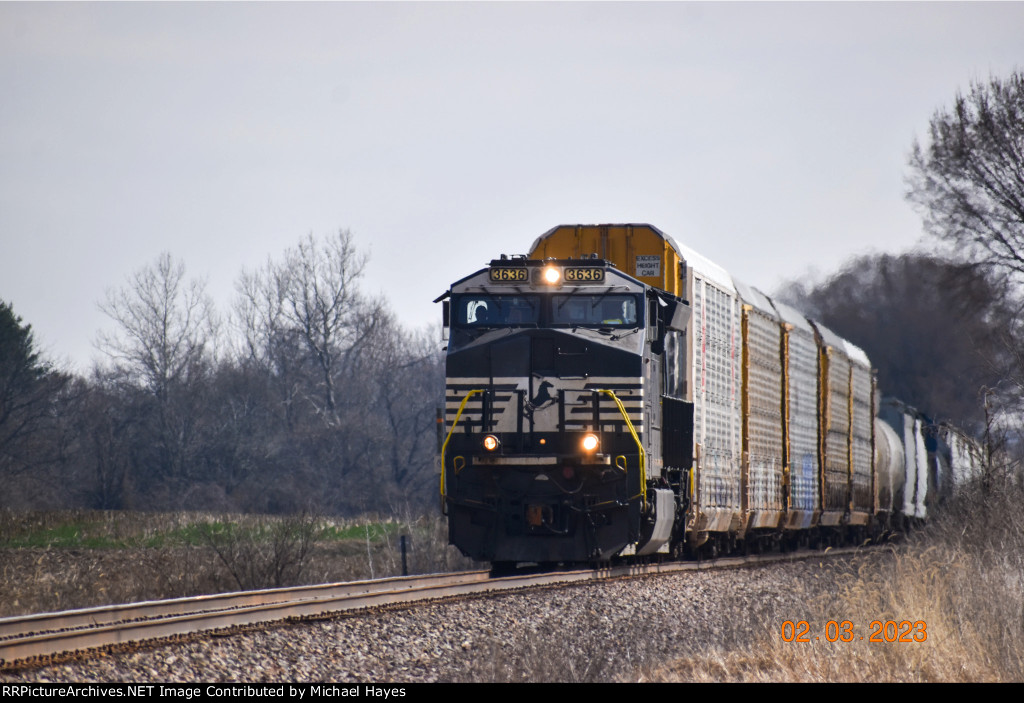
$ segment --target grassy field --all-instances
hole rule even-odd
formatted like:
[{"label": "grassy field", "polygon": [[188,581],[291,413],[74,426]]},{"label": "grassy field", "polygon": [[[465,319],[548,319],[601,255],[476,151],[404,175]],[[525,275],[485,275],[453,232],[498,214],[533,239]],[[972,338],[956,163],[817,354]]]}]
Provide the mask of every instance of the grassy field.
[{"label": "grassy field", "polygon": [[248,515],[76,511],[51,513],[0,512],[0,617],[116,603],[272,587],[364,579],[402,574],[400,536],[407,535],[409,547],[407,561],[410,574],[473,568],[471,563],[446,545],[446,528],[440,517],[339,521],[304,515],[280,518]]}]

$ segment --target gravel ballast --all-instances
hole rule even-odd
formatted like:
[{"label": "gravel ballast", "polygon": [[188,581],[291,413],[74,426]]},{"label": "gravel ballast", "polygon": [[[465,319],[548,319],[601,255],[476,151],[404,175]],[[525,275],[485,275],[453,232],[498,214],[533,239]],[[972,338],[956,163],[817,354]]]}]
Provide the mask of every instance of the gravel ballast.
[{"label": "gravel ballast", "polygon": [[386,682],[499,681],[641,681],[644,671],[686,655],[749,645],[778,631],[780,614],[798,619],[819,560],[749,568],[697,572],[549,588],[340,616],[335,619],[283,624],[265,629],[200,639],[34,669],[0,673],[1,681],[100,682],[253,682],[276,681]]}]

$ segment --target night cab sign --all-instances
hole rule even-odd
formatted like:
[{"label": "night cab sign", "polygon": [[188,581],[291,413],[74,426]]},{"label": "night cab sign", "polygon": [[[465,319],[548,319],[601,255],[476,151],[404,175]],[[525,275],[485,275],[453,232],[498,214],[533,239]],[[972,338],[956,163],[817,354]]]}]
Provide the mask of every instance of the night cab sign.
[{"label": "night cab sign", "polygon": [[[546,273],[555,267],[546,267],[544,275],[539,276],[539,282],[555,283],[561,278],[570,283],[600,283],[605,281],[605,269],[601,267],[566,267],[561,270],[561,276],[552,276]],[[489,271],[489,280],[493,283],[526,283],[530,281],[529,268],[521,267],[492,267]]]}]

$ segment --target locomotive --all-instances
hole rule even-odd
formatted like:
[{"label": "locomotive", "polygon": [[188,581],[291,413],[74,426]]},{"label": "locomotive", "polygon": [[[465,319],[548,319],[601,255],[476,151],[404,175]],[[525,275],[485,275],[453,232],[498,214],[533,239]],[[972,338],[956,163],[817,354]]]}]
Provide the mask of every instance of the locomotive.
[{"label": "locomotive", "polygon": [[520,563],[597,563],[621,556],[714,554],[732,549],[876,537],[908,520],[926,518],[928,506],[943,489],[969,478],[978,457],[970,442],[949,428],[937,428],[913,409],[894,401],[880,403],[869,359],[862,350],[796,310],[734,279],[727,271],[648,224],[559,225],[536,239],[528,255],[502,257],[452,285],[441,298],[447,347],[445,404],[440,483],[442,509],[448,515],[449,541],[467,556],[505,568]]}]

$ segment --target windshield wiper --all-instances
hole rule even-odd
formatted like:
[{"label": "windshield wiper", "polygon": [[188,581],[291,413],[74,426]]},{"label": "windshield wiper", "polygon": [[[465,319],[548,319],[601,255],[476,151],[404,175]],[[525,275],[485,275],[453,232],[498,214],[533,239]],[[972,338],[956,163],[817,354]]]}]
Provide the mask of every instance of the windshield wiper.
[{"label": "windshield wiper", "polygon": [[602,334],[604,336],[613,336],[613,332],[611,328],[603,327],[599,328],[577,325],[571,328],[572,333],[577,333],[577,331],[585,331]]},{"label": "windshield wiper", "polygon": [[636,327],[624,333],[619,335],[612,334],[611,339],[615,341],[619,340],[625,337],[635,333],[639,331],[639,327]]},{"label": "windshield wiper", "polygon": [[576,287],[569,291],[567,293],[563,292],[564,298],[563,302],[560,303],[556,309],[556,313],[560,313],[565,304],[566,304],[573,299],[570,293],[575,293],[579,291],[581,287]]}]

